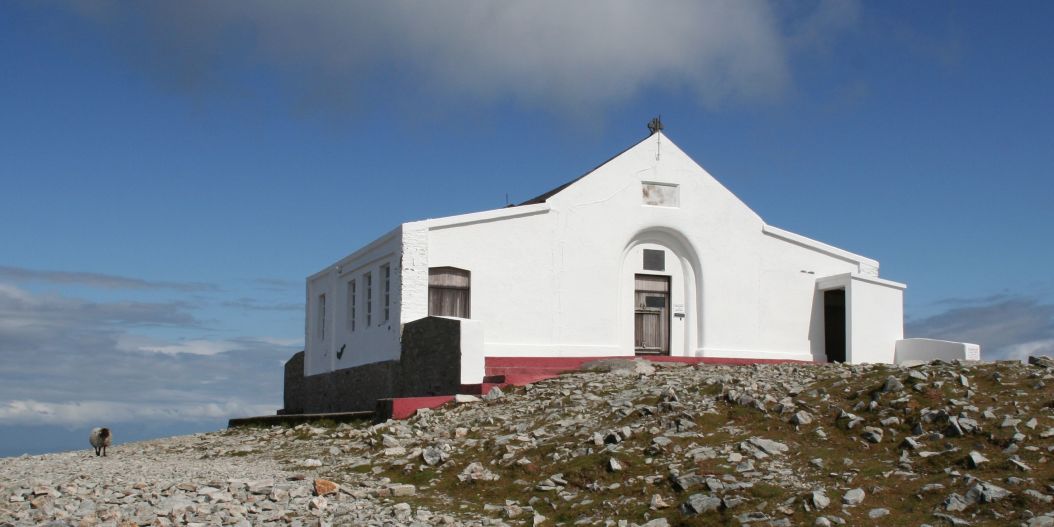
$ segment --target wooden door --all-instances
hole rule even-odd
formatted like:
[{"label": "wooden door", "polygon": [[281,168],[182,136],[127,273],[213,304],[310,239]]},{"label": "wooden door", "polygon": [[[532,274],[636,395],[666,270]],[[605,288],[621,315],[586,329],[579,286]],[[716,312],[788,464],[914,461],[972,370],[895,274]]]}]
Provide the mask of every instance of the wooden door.
[{"label": "wooden door", "polygon": [[669,355],[670,347],[669,329],[670,325],[670,311],[669,307],[670,295],[670,279],[666,276],[660,276],[637,274],[635,278],[635,349],[637,354],[652,354]]}]

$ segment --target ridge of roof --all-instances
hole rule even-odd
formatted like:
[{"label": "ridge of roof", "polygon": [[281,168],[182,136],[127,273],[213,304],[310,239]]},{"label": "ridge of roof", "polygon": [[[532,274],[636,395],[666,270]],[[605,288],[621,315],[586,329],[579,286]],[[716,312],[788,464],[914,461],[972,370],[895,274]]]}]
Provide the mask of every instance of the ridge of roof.
[{"label": "ridge of roof", "polygon": [[612,156],[576,178],[537,196],[526,201],[517,204],[514,206],[522,206],[543,203],[553,196],[599,169],[621,155],[641,144],[657,134],[662,134],[662,132],[655,132]]}]

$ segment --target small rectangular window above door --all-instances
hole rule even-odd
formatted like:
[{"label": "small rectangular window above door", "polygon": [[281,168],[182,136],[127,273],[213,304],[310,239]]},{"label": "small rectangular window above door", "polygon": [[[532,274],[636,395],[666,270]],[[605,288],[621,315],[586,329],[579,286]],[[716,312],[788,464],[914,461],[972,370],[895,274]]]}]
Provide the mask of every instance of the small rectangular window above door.
[{"label": "small rectangular window above door", "polygon": [[661,250],[647,249],[643,249],[643,269],[653,271],[665,271],[665,251]]},{"label": "small rectangular window above door", "polygon": [[452,267],[429,268],[429,284],[428,293],[429,303],[428,312],[429,316],[447,316],[463,318],[470,318],[470,306],[471,292],[469,271]]}]

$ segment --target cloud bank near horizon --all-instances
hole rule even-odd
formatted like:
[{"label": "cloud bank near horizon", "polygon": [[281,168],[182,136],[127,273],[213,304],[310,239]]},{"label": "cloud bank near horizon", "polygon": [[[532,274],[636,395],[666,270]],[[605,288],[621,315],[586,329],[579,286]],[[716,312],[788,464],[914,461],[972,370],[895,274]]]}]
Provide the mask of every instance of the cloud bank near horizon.
[{"label": "cloud bank near horizon", "polygon": [[[197,319],[189,302],[132,302],[124,300],[84,300],[52,292],[41,293],[0,282],[0,370],[0,426],[47,425],[74,427],[100,423],[157,422],[193,422],[272,413],[281,405],[283,362],[303,346],[301,340],[266,336],[219,337]],[[149,330],[162,328],[160,335]]]},{"label": "cloud bank near horizon", "polygon": [[1019,296],[1003,294],[976,299],[950,299],[942,304],[950,306],[946,311],[917,320],[908,320],[905,324],[905,335],[909,337],[923,337],[981,344],[982,360],[1024,360],[1030,355],[1054,355],[1054,306],[1029,296]]},{"label": "cloud bank near horizon", "polygon": [[442,98],[470,103],[510,101],[534,107],[577,113],[623,103],[651,88],[694,94],[701,105],[711,108],[728,102],[772,101],[781,97],[792,84],[793,55],[821,48],[853,27],[859,17],[858,2],[821,0],[793,6],[765,1],[709,1],[638,2],[627,0],[500,2],[440,1],[351,2],[332,0],[304,4],[274,0],[263,0],[250,5],[226,1],[128,4],[108,0],[70,4],[76,13],[100,24],[115,47],[139,71],[177,91],[241,93],[254,87],[237,80],[240,73],[268,72],[296,96],[301,107],[356,107],[374,93],[403,92],[414,100]]}]

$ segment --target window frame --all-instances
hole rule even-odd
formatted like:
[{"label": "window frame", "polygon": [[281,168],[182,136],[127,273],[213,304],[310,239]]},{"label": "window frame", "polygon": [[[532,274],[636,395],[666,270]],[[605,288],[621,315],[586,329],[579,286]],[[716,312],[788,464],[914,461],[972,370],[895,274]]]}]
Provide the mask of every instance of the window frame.
[{"label": "window frame", "polygon": [[370,327],[372,324],[372,288],[373,290],[372,281],[372,272],[367,272],[363,275],[365,290],[365,305],[366,327]]},{"label": "window frame", "polygon": [[349,331],[354,332],[356,331],[357,304],[357,284],[355,279],[352,279],[347,282],[348,308],[348,323]]},{"label": "window frame", "polygon": [[[448,316],[467,319],[471,319],[471,271],[451,266],[429,267],[428,304],[428,316]],[[463,305],[463,313],[445,313],[441,308],[445,303],[442,298],[444,294],[463,296],[462,301],[459,305]],[[450,278],[455,278],[459,281],[463,279],[465,285],[441,284],[443,273],[446,273],[447,281],[456,281]],[[440,309],[432,309],[437,306]]]},{"label": "window frame", "polygon": [[384,291],[383,289],[384,298],[383,319],[381,323],[382,325],[388,323],[390,320],[390,292],[391,268],[390,264],[385,264],[381,267],[384,280]]}]

